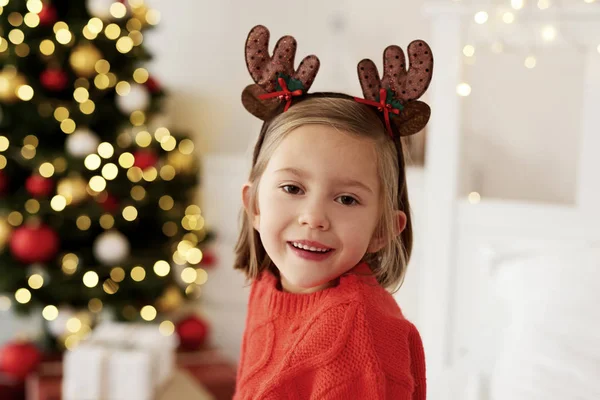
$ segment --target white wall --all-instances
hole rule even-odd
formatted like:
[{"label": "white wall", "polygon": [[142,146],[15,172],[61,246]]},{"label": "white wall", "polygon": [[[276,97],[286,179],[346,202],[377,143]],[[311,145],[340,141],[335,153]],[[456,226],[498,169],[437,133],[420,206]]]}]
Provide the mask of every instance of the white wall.
[{"label": "white wall", "polygon": [[[314,53],[321,59],[321,69],[311,90],[336,90],[355,95],[361,94],[355,70],[358,61],[366,57],[373,59],[381,68],[382,50],[392,42],[404,47],[415,38],[428,39],[430,34],[429,22],[421,13],[425,0],[365,2],[361,0],[324,1],[310,0],[295,4],[292,12],[275,0],[244,1],[152,0],[151,4],[161,11],[162,22],[146,41],[156,56],[150,69],[172,93],[168,103],[174,126],[193,131],[202,153],[244,153],[252,145],[257,134],[259,121],[244,110],[240,101],[241,90],[252,82],[245,66],[243,48],[248,31],[256,24],[265,24],[272,32],[272,45],[281,35],[292,34],[298,39],[297,63],[304,56]],[[465,162],[470,163],[463,191],[477,190],[485,197],[536,200],[563,203],[572,203],[579,141],[583,54],[573,51],[545,49],[537,51],[538,65],[533,71],[523,67],[523,61],[529,50],[507,47],[506,54],[498,56],[479,46],[475,65],[464,67],[464,78],[473,88],[473,94],[466,99],[464,108]],[[480,33],[473,31],[466,40],[476,42]],[[336,31],[333,22],[342,20],[344,29]],[[435,73],[444,74],[444,66],[437,63]]]}]

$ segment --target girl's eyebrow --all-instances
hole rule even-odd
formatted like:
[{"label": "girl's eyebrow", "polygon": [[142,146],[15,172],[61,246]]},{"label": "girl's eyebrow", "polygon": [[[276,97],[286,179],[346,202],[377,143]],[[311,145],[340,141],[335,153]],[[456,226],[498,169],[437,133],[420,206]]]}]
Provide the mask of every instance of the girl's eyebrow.
[{"label": "girl's eyebrow", "polygon": [[[372,194],[375,193],[370,187],[363,183],[359,181],[351,179],[340,179],[335,181],[335,183],[339,184],[346,187],[354,187],[362,189]],[[311,176],[304,171],[291,167],[286,168],[282,168],[274,171],[276,173],[290,173],[295,175],[301,178],[306,178]]]}]

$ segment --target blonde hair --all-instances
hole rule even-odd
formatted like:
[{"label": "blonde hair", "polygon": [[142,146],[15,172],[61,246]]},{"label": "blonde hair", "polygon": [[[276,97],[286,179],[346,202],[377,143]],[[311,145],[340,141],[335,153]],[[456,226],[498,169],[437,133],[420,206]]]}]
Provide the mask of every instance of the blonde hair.
[{"label": "blonde hair", "polygon": [[[402,284],[412,250],[413,238],[411,215],[406,184],[405,164],[401,143],[396,144],[389,137],[381,119],[373,108],[358,103],[345,94],[311,94],[264,124],[255,150],[254,161],[249,178],[251,184],[249,198],[248,212],[241,211],[241,229],[236,248],[236,259],[233,268],[244,270],[248,279],[256,279],[263,270],[270,270],[277,276],[278,272],[271,261],[262,244],[259,233],[253,228],[252,214],[258,210],[257,197],[260,180],[270,158],[279,145],[292,130],[307,124],[321,124],[330,126],[353,135],[372,139],[376,149],[378,174],[382,190],[380,198],[381,214],[374,234],[387,241],[385,246],[376,253],[367,253],[362,260],[367,262],[382,287],[396,292]],[[406,227],[399,236],[394,233],[396,225],[395,210],[403,211],[407,217]]]}]

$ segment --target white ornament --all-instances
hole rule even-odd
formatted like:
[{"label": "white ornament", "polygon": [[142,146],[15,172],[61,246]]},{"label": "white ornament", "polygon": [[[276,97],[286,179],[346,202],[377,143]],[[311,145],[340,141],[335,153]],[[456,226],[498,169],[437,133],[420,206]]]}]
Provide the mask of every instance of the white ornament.
[{"label": "white ornament", "polygon": [[103,233],[98,236],[94,243],[93,248],[94,255],[96,259],[106,265],[112,265],[117,264],[125,260],[130,255],[130,245],[126,237],[120,232],[115,230],[111,230]]},{"label": "white ornament", "polygon": [[150,94],[145,86],[133,83],[131,85],[129,93],[125,95],[116,95],[116,103],[119,109],[125,114],[129,114],[135,111],[143,111],[147,109],[150,103]]},{"label": "white ornament", "polygon": [[88,12],[91,16],[96,17],[103,19],[107,19],[111,18],[110,10],[110,6],[116,1],[114,0],[87,0],[87,8]]},{"label": "white ornament", "polygon": [[66,139],[66,148],[69,154],[75,157],[82,158],[96,151],[100,141],[98,137],[93,132],[86,128],[79,128]]},{"label": "white ornament", "polygon": [[55,337],[59,337],[67,333],[67,322],[76,315],[72,309],[64,307],[60,307],[57,318],[51,321],[47,321],[47,327],[49,332]]}]

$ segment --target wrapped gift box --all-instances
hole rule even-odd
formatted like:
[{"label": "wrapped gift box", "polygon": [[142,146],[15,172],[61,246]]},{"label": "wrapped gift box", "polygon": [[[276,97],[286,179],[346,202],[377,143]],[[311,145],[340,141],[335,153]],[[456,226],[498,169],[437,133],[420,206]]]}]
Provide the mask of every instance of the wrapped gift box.
[{"label": "wrapped gift box", "polygon": [[[157,400],[204,399],[225,400],[231,400],[235,389],[236,367],[231,361],[224,357],[218,349],[206,348],[198,351],[188,352],[178,352],[176,358],[177,369],[173,378],[159,394]],[[55,358],[48,355],[36,373],[27,378],[27,400],[61,400],[62,378],[63,365],[58,354]]]},{"label": "wrapped gift box", "polygon": [[64,400],[153,400],[160,391],[171,379],[175,370],[175,354],[177,343],[174,336],[165,337],[159,333],[158,326],[145,324],[128,324],[111,322],[100,325],[87,340],[79,345],[72,351],[67,351],[64,356],[62,390]]}]

